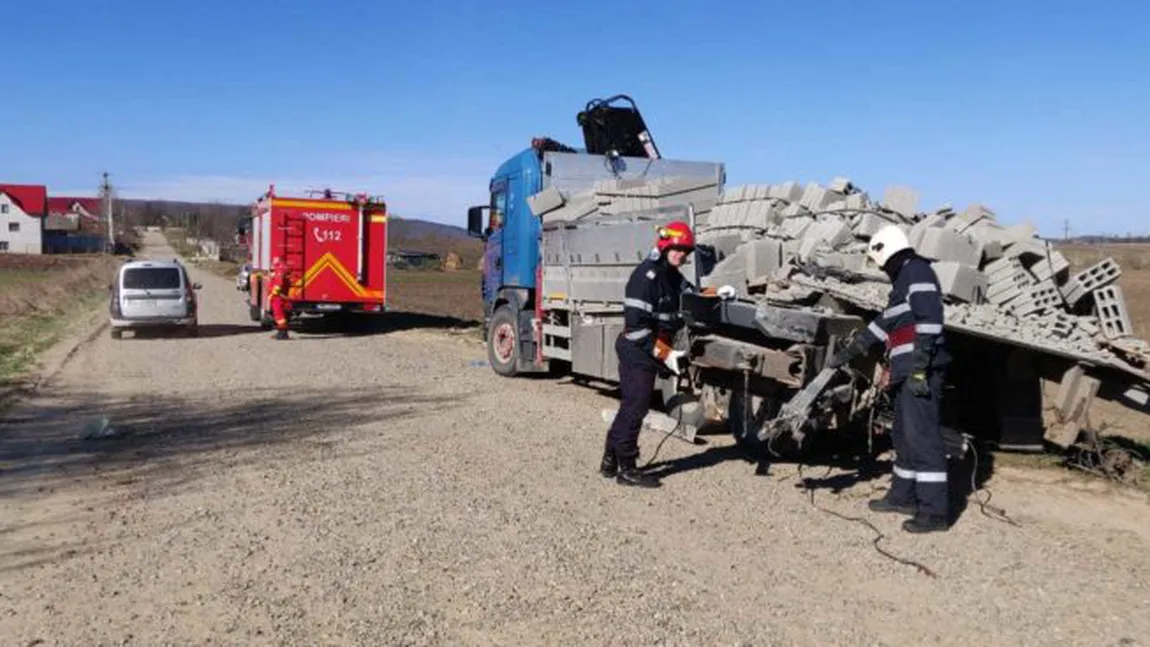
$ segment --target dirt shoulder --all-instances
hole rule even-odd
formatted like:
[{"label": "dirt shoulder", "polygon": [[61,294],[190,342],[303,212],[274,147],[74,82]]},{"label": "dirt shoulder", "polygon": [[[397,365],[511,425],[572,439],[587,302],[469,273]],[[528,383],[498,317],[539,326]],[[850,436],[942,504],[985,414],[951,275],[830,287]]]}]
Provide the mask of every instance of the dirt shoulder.
[{"label": "dirt shoulder", "polygon": [[43,256],[0,255],[0,404],[14,393],[35,383],[46,370],[52,369],[44,363],[44,355],[57,345],[88,334],[95,313],[106,306],[108,288],[122,259],[105,255]]}]

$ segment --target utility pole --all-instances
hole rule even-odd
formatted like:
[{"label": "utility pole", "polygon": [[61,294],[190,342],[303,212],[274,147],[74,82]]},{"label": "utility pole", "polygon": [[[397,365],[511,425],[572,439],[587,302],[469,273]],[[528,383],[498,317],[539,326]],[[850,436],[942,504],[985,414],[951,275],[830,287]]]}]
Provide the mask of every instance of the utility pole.
[{"label": "utility pole", "polygon": [[109,174],[105,171],[102,175],[102,183],[100,189],[107,223],[108,233],[108,252],[114,254],[115,252],[115,242],[113,226],[112,189],[109,179]]},{"label": "utility pole", "polygon": [[1070,224],[1069,219],[1065,219],[1063,224],[1064,236],[1064,240],[1069,241]]}]

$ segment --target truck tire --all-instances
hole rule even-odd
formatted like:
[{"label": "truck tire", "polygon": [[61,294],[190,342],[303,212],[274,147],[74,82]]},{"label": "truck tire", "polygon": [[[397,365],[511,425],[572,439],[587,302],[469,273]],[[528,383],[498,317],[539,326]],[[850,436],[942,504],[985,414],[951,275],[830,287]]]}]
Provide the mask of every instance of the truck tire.
[{"label": "truck tire", "polygon": [[508,377],[513,377],[518,374],[519,350],[518,318],[516,313],[510,306],[504,305],[496,309],[490,321],[486,342],[489,362],[496,373]]}]

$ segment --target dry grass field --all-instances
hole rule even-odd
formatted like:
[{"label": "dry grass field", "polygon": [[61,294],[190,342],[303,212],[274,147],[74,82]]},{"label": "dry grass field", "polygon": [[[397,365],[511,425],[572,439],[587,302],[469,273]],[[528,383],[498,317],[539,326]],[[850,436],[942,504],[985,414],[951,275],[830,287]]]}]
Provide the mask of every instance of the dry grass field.
[{"label": "dry grass field", "polygon": [[92,307],[107,295],[107,285],[112,279],[119,259],[105,255],[43,256],[9,255],[0,255],[0,388],[18,378],[41,351],[57,340],[74,314]]}]

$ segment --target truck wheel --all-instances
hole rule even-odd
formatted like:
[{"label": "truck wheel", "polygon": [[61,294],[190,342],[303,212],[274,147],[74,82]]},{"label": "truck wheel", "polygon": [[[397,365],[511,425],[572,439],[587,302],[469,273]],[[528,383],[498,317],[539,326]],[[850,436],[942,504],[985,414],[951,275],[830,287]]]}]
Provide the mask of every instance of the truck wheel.
[{"label": "truck wheel", "polygon": [[488,327],[487,344],[489,362],[496,373],[509,377],[513,377],[518,374],[519,346],[517,313],[509,307],[505,305],[499,307],[492,317]]}]

